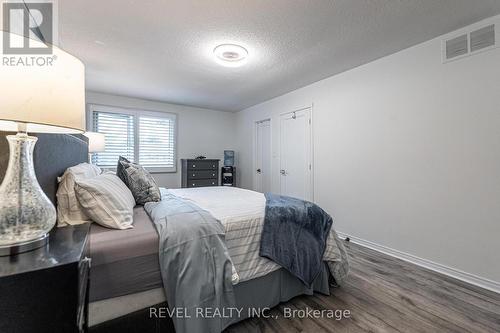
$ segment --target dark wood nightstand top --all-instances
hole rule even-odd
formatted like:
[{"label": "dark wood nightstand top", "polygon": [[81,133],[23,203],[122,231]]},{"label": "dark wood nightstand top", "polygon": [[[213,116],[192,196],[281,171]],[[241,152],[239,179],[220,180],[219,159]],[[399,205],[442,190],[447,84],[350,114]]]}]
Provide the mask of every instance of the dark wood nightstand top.
[{"label": "dark wood nightstand top", "polygon": [[80,261],[85,250],[85,247],[88,242],[90,223],[86,223],[81,225],[63,227],[61,228],[56,227],[50,232],[49,241],[47,246],[31,251],[12,256],[8,256],[0,257],[0,278],[23,273],[47,269]]}]

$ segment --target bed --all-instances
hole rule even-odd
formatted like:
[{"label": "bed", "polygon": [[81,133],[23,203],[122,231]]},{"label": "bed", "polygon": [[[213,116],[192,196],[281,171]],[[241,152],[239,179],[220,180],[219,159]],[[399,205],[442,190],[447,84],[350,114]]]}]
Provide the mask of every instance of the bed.
[{"label": "bed", "polygon": [[[295,277],[273,262],[258,255],[260,234],[262,229],[265,207],[265,199],[263,194],[248,190],[226,187],[208,187],[189,189],[162,189],[162,194],[169,193],[191,202],[208,211],[225,225],[226,241],[229,252],[239,276],[239,283],[234,286],[238,307],[247,309],[272,307],[295,296],[317,292],[329,294],[330,273],[326,264],[320,275],[315,280],[312,288],[308,288]],[[93,263],[91,270],[92,281],[90,292],[90,325],[98,327],[103,323],[166,301],[162,286],[161,274],[158,259],[158,234],[144,208],[139,206],[134,209],[134,229],[122,230],[112,230],[93,224],[91,228],[90,246]],[[240,320],[247,318],[248,311],[243,311]],[[337,252],[326,256],[341,256]]]},{"label": "bed", "polygon": [[[91,227],[90,244],[90,253],[92,260],[90,288],[89,322],[91,332],[104,332],[119,331],[134,324],[145,333],[150,329],[155,332],[166,324],[151,323],[156,320],[148,315],[150,307],[164,306],[167,301],[164,291],[158,255],[158,233],[144,208],[139,206],[134,209],[134,228],[126,230],[115,230],[102,227],[94,223]],[[239,282],[233,286],[236,306],[245,309],[234,322],[242,320],[251,315],[250,309],[266,309],[299,295],[317,292],[329,294],[331,279],[331,269],[325,262],[320,273],[310,287],[306,287],[300,280],[270,260],[258,256],[258,244],[264,216],[266,200],[262,194],[251,191],[231,188],[212,187],[193,189],[177,189],[163,190],[162,194],[168,194],[192,203],[207,211],[223,223],[226,232],[228,249],[239,275]],[[87,162],[88,154],[87,140],[66,135],[40,135],[34,156],[36,173],[44,190],[54,203],[57,179],[67,168],[83,162]],[[326,253],[338,257],[339,253]],[[167,323],[167,329],[172,329],[172,325]],[[245,244],[241,245],[241,239],[246,239]]]}]

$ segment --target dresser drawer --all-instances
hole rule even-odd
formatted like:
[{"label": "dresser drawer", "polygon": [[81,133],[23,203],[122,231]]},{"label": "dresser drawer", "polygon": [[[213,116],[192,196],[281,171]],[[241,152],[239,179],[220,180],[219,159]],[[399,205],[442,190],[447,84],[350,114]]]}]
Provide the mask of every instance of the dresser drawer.
[{"label": "dresser drawer", "polygon": [[190,170],[188,173],[188,179],[192,180],[199,179],[216,179],[217,177],[217,171],[215,170],[212,171],[208,170]]},{"label": "dresser drawer", "polygon": [[215,161],[206,161],[200,160],[198,161],[189,161],[187,167],[190,170],[217,170],[218,168],[218,163]]},{"label": "dresser drawer", "polygon": [[216,179],[200,179],[198,180],[190,180],[187,185],[189,185],[186,187],[198,187],[213,186],[217,186],[218,184],[218,180]]}]

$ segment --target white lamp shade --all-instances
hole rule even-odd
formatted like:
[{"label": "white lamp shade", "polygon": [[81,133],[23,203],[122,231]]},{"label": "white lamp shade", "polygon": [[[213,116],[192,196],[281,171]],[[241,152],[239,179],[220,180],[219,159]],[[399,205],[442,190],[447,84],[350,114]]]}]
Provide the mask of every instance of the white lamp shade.
[{"label": "white lamp shade", "polygon": [[[84,64],[78,59],[53,45],[53,53],[42,55],[20,55],[0,54],[4,58],[31,58],[36,57],[53,58],[52,65],[6,65],[4,60],[0,65],[0,130],[9,131],[18,131],[18,123],[25,123],[27,132],[44,133],[83,133],[85,126],[85,87]],[[16,43],[23,43],[25,37],[0,30],[0,46],[3,45],[3,38],[8,34]],[[36,44],[44,45],[37,41],[29,40],[30,45],[37,46]]]},{"label": "white lamp shade", "polygon": [[101,152],[105,151],[105,135],[101,133],[93,132],[87,132],[83,134],[89,139],[89,153]]}]

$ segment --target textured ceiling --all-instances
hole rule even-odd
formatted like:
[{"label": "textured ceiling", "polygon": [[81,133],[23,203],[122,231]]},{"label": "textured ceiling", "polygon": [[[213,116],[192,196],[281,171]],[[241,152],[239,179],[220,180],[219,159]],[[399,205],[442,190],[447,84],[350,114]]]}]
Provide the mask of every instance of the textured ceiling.
[{"label": "textured ceiling", "polygon": [[[86,65],[88,90],[228,111],[237,111],[335,74],[449,32],[500,12],[500,0],[317,0],[313,1],[277,0],[180,0],[176,1],[154,0],[59,0],[59,26],[60,45],[66,50],[82,59]],[[249,49],[250,57],[247,65],[239,68],[222,67],[213,61],[212,50],[217,44],[233,42]]]}]

